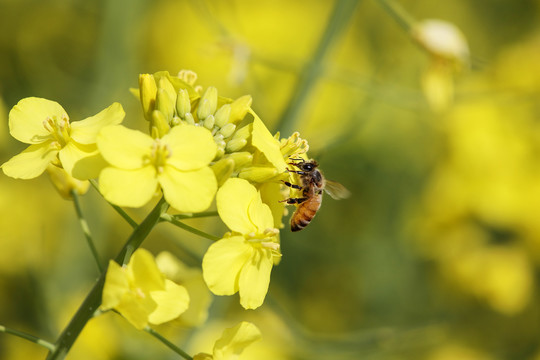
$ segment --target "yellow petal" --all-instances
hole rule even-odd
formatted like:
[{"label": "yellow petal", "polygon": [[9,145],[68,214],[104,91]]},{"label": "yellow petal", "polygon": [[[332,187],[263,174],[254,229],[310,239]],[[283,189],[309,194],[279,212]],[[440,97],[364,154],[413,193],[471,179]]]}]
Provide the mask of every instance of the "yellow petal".
[{"label": "yellow petal", "polygon": [[67,114],[59,103],[42,98],[30,97],[20,100],[12,109],[9,114],[9,123],[10,133],[13,137],[22,142],[32,144],[42,143],[48,139],[52,139],[49,131],[45,128],[43,124],[46,119],[55,117],[58,119],[67,118]]},{"label": "yellow petal", "polygon": [[[131,291],[123,295],[121,302],[114,308],[136,328],[141,331],[148,323],[148,319],[149,309],[147,305],[133,294]],[[155,304],[150,308],[155,309]]]},{"label": "yellow petal", "polygon": [[218,191],[216,196],[217,210],[223,222],[232,230],[244,234],[246,234],[257,231],[257,227],[252,223],[248,213],[249,206],[253,199],[259,196],[255,187],[245,180],[236,178],[232,178],[227,180],[223,186]]},{"label": "yellow petal", "polygon": [[202,266],[204,279],[210,290],[217,295],[232,295],[238,291],[238,281],[241,269],[252,255],[253,251],[253,247],[245,242],[245,239],[241,236],[234,236],[229,238],[225,238],[218,241],[211,245],[204,256]]},{"label": "yellow petal", "polygon": [[173,167],[167,165],[162,173],[158,175],[158,179],[163,191],[165,198],[170,205],[179,211],[184,212],[200,212],[206,210],[211,204],[217,189],[217,181],[213,171],[208,167],[204,167],[198,170],[188,171],[180,171]]},{"label": "yellow petal", "polygon": [[175,283],[167,279],[165,281],[165,290],[155,291],[151,292],[152,299],[157,303],[157,307],[149,316],[149,322],[153,324],[161,324],[175,319],[183,313],[185,312],[189,305],[190,299],[186,288]]},{"label": "yellow petal", "polygon": [[37,177],[43,173],[51,162],[55,160],[58,154],[58,150],[51,146],[52,141],[48,141],[42,144],[37,144],[31,145],[21,153],[13,157],[1,166],[4,173],[8,176],[18,179],[31,179]]},{"label": "yellow petal", "polygon": [[283,196],[280,190],[280,184],[273,182],[269,182],[267,183],[263,183],[260,188],[260,192],[263,202],[267,204],[270,208],[273,216],[274,222],[274,228],[280,229],[282,226],[282,220],[284,212],[285,207],[285,203],[279,200],[283,200]]},{"label": "yellow petal", "polygon": [[247,322],[241,322],[241,323],[231,328],[226,329],[220,339],[216,341],[213,352],[214,360],[224,360],[237,358],[245,348],[262,337],[259,329],[254,324]]},{"label": "yellow petal", "polygon": [[154,291],[165,289],[164,276],[159,270],[155,262],[154,257],[149,251],[139,248],[133,254],[128,265],[128,272],[133,280],[133,285],[141,289],[145,292],[149,292]]},{"label": "yellow petal", "polygon": [[172,128],[168,134],[163,137],[163,141],[170,147],[171,155],[167,160],[167,164],[175,167],[179,170],[191,170],[198,169],[209,164],[215,156],[217,151],[217,147],[210,131],[205,128],[193,126],[177,126]]},{"label": "yellow petal", "polygon": [[266,249],[257,249],[243,268],[242,268],[239,279],[239,284],[240,304],[246,309],[255,309],[262,305],[263,302],[269,287],[271,270],[273,265],[273,261],[271,251]]},{"label": "yellow petal", "polygon": [[252,136],[252,142],[255,147],[262,152],[271,163],[277,168],[279,172],[284,172],[286,169],[286,164],[281,153],[279,142],[273,137],[260,118],[252,111],[251,112],[254,117]]},{"label": "yellow petal", "polygon": [[101,130],[97,138],[97,145],[105,160],[115,167],[128,170],[138,169],[144,166],[144,161],[149,158],[154,141],[150,136],[136,130],[132,130],[120,125],[106,127]]},{"label": "yellow petal", "polygon": [[51,181],[61,196],[66,199],[70,200],[74,197],[72,193],[74,190],[77,195],[83,195],[87,192],[90,185],[89,181],[85,180],[80,180],[76,179],[67,173],[64,169],[54,165],[50,164],[47,168],[47,172]]},{"label": "yellow petal", "polygon": [[99,309],[106,310],[114,308],[119,304],[124,294],[129,290],[129,286],[126,273],[117,263],[110,259],[106,275],[102,296],[102,303]]},{"label": "yellow petal", "polygon": [[101,170],[108,165],[99,152],[95,144],[87,145],[82,145],[72,141],[59,151],[59,157],[63,167],[69,174],[76,178],[84,180],[98,177]]},{"label": "yellow petal", "polygon": [[125,170],[109,167],[102,170],[99,177],[99,188],[104,197],[110,202],[120,206],[137,207],[141,207],[151,200],[157,189],[158,183],[155,174],[155,168],[152,166],[148,166],[137,170]]},{"label": "yellow petal", "polygon": [[121,123],[125,115],[125,113],[120,103],[114,103],[94,116],[75,122],[71,123],[71,138],[81,144],[92,144],[96,143],[96,139],[99,132],[104,126],[117,125]]},{"label": "yellow petal", "polygon": [[264,204],[261,199],[260,194],[259,196],[255,196],[249,205],[248,212],[251,221],[257,228],[259,233],[263,233],[266,229],[270,229],[274,227],[274,223],[272,213],[268,205]]}]

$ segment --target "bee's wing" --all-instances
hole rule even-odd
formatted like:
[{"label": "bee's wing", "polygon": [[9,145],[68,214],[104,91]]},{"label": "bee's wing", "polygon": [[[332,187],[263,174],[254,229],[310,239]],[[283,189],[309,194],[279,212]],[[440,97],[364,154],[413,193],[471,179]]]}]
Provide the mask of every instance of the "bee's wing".
[{"label": "bee's wing", "polygon": [[329,180],[326,180],[325,189],[326,192],[333,198],[337,200],[342,199],[348,198],[351,194],[349,190],[348,190],[341,184],[337,182]]}]

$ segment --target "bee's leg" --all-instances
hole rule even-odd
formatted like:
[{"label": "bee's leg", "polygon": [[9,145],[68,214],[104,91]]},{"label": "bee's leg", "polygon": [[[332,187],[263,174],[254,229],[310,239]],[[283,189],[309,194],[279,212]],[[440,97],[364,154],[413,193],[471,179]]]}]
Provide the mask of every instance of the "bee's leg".
[{"label": "bee's leg", "polygon": [[287,169],[286,168],[287,172],[291,173],[295,173],[301,175],[306,175],[306,172],[298,170],[293,170]]},{"label": "bee's leg", "polygon": [[288,204],[300,204],[309,199],[306,197],[303,198],[289,198],[279,201],[280,202],[286,202]]},{"label": "bee's leg", "polygon": [[283,181],[283,183],[287,186],[295,189],[302,190],[303,188],[304,187],[297,185],[289,183],[291,182]]}]

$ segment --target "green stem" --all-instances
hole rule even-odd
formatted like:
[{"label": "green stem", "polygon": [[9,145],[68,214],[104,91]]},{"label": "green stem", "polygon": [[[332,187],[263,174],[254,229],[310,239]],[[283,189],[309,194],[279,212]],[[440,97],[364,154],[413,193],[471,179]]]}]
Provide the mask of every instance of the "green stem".
[{"label": "green stem", "polygon": [[209,211],[205,212],[196,213],[184,214],[180,214],[172,215],[173,219],[179,220],[195,218],[210,217],[217,216],[219,215],[217,211]]},{"label": "green stem", "polygon": [[401,27],[408,32],[412,29],[416,21],[401,5],[391,0],[376,0],[379,4],[381,6],[390,14]]},{"label": "green stem", "polygon": [[312,59],[299,74],[299,78],[290,100],[286,108],[277,125],[277,129],[286,136],[296,130],[300,118],[300,114],[324,69],[324,61],[331,48],[348,24],[354,12],[354,10],[359,0],[337,0],[324,32],[315,51],[311,58]]},{"label": "green stem", "polygon": [[30,341],[48,349],[51,352],[55,350],[55,345],[47,341],[26,333],[0,325],[0,332],[2,332],[16,336]]},{"label": "green stem", "polygon": [[71,193],[76,213],[79,220],[80,225],[82,229],[86,240],[94,258],[99,271],[101,274],[103,271],[103,267],[97,250],[93,241],[89,226],[83,214],[81,209],[78,195],[76,191],[72,189]]},{"label": "green stem", "polygon": [[[103,272],[88,295],[58,339],[55,344],[55,349],[49,353],[47,360],[53,360],[64,359],[86,324],[98,308],[101,303],[103,285],[105,281],[106,272]],[[159,221],[161,215],[166,212],[169,206],[162,198],[154,208],[137,228],[133,232],[121,250],[114,259],[118,264],[125,264],[134,250],[138,248],[153,228]]]},{"label": "green stem", "polygon": [[216,241],[220,239],[220,238],[202,231],[183,223],[179,221],[174,217],[168,214],[161,214],[161,219],[192,233],[208,239],[214,241]]},{"label": "green stem", "polygon": [[90,182],[96,191],[112,206],[114,210],[118,212],[129,224],[132,228],[136,228],[139,224],[131,218],[122,208],[107,201],[103,196],[99,190],[99,187],[97,183],[94,179],[91,179]]},{"label": "green stem", "polygon": [[193,360],[193,358],[181,349],[171,342],[164,337],[153,329],[148,326],[144,328],[145,331],[153,336],[175,352],[183,357],[184,359],[189,360]]}]

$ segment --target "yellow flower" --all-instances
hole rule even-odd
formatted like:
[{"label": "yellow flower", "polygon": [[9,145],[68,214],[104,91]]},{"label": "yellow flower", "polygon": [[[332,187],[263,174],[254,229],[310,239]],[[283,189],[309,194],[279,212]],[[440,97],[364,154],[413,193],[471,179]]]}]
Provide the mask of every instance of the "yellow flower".
[{"label": "yellow flower", "polygon": [[28,148],[2,165],[2,169],[6,175],[14,178],[29,179],[39,176],[46,170],[49,164],[60,166],[66,170],[68,174],[80,179],[96,178],[105,164],[96,146],[96,138],[99,131],[104,127],[121,123],[125,114],[120,104],[114,103],[96,115],[77,122],[70,123],[68,116],[62,106],[56,102],[40,98],[31,97],[23,99],[10,111],[9,118],[10,133],[13,137],[22,142],[30,144]]},{"label": "yellow flower", "polygon": [[187,266],[170,253],[165,251],[158,254],[156,258],[156,262],[161,272],[168,278],[176,282],[182,283],[188,292],[190,299],[190,303],[189,307],[178,319],[181,324],[193,327],[201,325],[205,322],[208,317],[208,309],[212,300],[212,296],[204,282],[200,267],[192,268]]},{"label": "yellow flower", "polygon": [[189,306],[189,296],[185,288],[165,278],[159,270],[151,253],[143,249],[139,249],[134,252],[129,263],[123,268],[111,259],[107,273],[102,298],[101,310],[115,309],[135,327],[140,330],[150,323],[158,325],[173,320],[183,313]]},{"label": "yellow flower", "polygon": [[98,146],[104,158],[112,165],[102,170],[99,178],[100,190],[107,200],[120,206],[139,207],[147,203],[159,189],[163,190],[164,197],[170,205],[182,212],[198,212],[206,210],[210,205],[217,189],[217,183],[214,173],[208,166],[215,155],[217,148],[209,131],[205,128],[187,125],[174,126],[168,134],[160,138],[155,139],[141,132],[118,125],[104,129],[98,136]]},{"label": "yellow flower", "polygon": [[213,350],[213,354],[200,353],[194,356],[193,360],[232,360],[237,359],[246,347],[261,338],[261,334],[258,328],[254,324],[247,322],[241,322],[241,323],[231,328],[226,329],[223,333],[221,338],[216,341]]},{"label": "yellow flower", "polygon": [[255,187],[245,180],[236,178],[231,178],[217,191],[216,199],[218,212],[223,222],[233,231],[210,246],[203,259],[203,278],[212,292],[217,295],[231,295],[239,291],[241,305],[247,309],[254,309],[262,305],[267,292],[270,280],[270,275],[275,259],[280,257],[278,236],[278,230],[274,228],[274,222],[270,208],[262,202],[261,196]]}]

